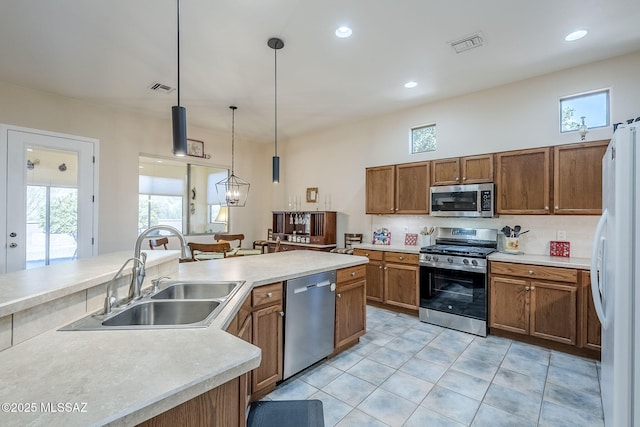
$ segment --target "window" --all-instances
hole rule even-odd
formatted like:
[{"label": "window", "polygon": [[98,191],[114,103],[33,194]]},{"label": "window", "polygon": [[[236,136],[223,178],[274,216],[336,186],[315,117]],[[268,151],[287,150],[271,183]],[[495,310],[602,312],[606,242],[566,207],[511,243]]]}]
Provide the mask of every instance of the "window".
[{"label": "window", "polygon": [[153,225],[170,225],[187,235],[202,234],[209,234],[227,231],[228,226],[227,209],[220,207],[216,192],[215,183],[228,176],[228,170],[224,169],[185,163],[179,161],[149,157],[140,157],[139,166],[139,215],[138,234]]},{"label": "window", "polygon": [[411,128],[411,153],[413,154],[427,152],[436,150],[436,125],[434,124]]},{"label": "window", "polygon": [[582,117],[585,117],[585,123],[589,129],[609,126],[610,122],[609,113],[609,90],[603,90],[562,98],[560,100],[560,132],[563,133],[577,131],[582,123]]}]

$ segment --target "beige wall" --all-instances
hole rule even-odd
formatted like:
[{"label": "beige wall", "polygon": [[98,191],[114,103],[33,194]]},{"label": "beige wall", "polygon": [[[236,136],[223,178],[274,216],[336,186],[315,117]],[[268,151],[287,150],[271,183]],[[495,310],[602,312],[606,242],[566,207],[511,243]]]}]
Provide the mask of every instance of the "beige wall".
[{"label": "beige wall", "polygon": [[[272,199],[274,209],[286,209],[289,196],[304,196],[306,187],[319,187],[320,204],[303,204],[304,209],[324,208],[325,196],[330,199],[330,209],[340,212],[338,236],[345,232],[364,232],[370,239],[372,227],[383,224],[395,231],[394,244],[403,239],[404,227],[409,227],[409,232],[417,232],[419,225],[435,222],[430,217],[392,216],[375,217],[364,215],[364,171],[365,167],[549,145],[577,142],[580,136],[574,133],[560,135],[559,131],[558,104],[559,97],[605,88],[611,89],[611,118],[614,123],[640,115],[637,101],[640,97],[640,86],[637,82],[637,72],[640,68],[640,52],[627,55],[463,96],[436,102],[293,139],[283,144],[281,166],[283,170],[283,180]],[[578,217],[550,217],[546,220],[547,230],[529,234],[529,239],[544,239],[547,248],[550,235],[558,229],[566,229],[569,240],[575,239],[576,246],[591,242],[584,237],[591,235],[594,225],[592,218]],[[433,122],[437,124],[437,152],[417,155],[409,154],[409,129],[414,126]],[[611,127],[590,131],[586,140],[610,139],[613,131]],[[512,217],[485,222],[488,227],[502,223],[514,225]],[[447,225],[465,226],[464,220],[446,220]],[[535,252],[544,252],[545,245],[540,242],[533,245]],[[539,226],[539,221],[531,220],[532,224]],[[588,247],[578,253],[586,254]],[[441,220],[436,225],[445,225]]]},{"label": "beige wall", "polygon": [[[640,64],[640,52],[624,56],[463,96],[437,102],[279,142],[281,161],[281,184],[271,184],[272,144],[256,146],[236,137],[236,174],[251,183],[247,207],[232,209],[231,231],[246,233],[245,246],[255,239],[263,238],[271,224],[271,210],[288,208],[288,197],[298,196],[304,199],[306,187],[319,187],[319,204],[303,204],[303,209],[329,209],[339,211],[338,232],[363,232],[370,237],[371,227],[384,223],[401,235],[406,227],[412,232],[431,217],[372,217],[364,214],[364,168],[368,166],[416,161],[537,146],[577,142],[577,134],[558,134],[558,97],[604,88],[611,88],[612,120],[616,122],[639,115],[640,86],[635,80]],[[100,139],[99,214],[99,253],[132,248],[136,237],[138,156],[142,153],[171,157],[171,132],[168,106],[166,117],[147,116],[104,105],[97,105],[26,88],[0,83],[0,119],[1,123]],[[189,137],[205,140],[205,151],[212,154],[210,161],[197,159],[200,164],[229,167],[230,163],[230,134],[189,127]],[[436,121],[438,128],[438,152],[418,155],[409,155],[409,127]],[[567,227],[569,240],[574,235],[587,236],[593,229],[593,220],[579,217],[575,220],[551,217],[546,232],[528,234],[533,238],[546,239],[556,228]],[[608,139],[612,132],[610,128],[591,131],[586,140]],[[513,218],[502,218],[510,224]],[[531,220],[536,227],[541,221]]]},{"label": "beige wall", "polygon": [[[170,110],[167,106],[167,117],[153,117],[104,105],[97,105],[26,88],[0,83],[0,123],[100,139],[99,165],[98,234],[98,254],[120,250],[133,249],[137,227],[138,155],[142,153],[171,157],[171,139]],[[205,141],[205,151],[212,154],[212,160],[194,159],[198,163],[206,165],[230,167],[230,134],[189,127],[188,131],[189,137]],[[261,194],[259,180],[266,182],[267,178],[260,177],[260,173],[269,174],[269,171],[255,166],[246,142],[236,138],[236,174],[251,183],[253,194]],[[264,233],[256,225],[250,211],[237,208],[231,215],[231,229],[249,234]],[[250,199],[249,209],[257,209],[257,203]]]}]

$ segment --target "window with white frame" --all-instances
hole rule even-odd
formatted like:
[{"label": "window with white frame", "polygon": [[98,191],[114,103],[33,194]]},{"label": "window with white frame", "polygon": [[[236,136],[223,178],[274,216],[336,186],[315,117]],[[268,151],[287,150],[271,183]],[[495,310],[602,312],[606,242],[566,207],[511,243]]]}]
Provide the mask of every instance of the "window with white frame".
[{"label": "window with white frame", "polygon": [[560,99],[560,132],[563,133],[577,131],[582,124],[582,117],[588,129],[610,126],[610,99],[609,89],[592,92],[565,97]]},{"label": "window with white frame", "polygon": [[436,150],[436,123],[412,128],[411,131],[411,153],[413,154],[427,152]]}]

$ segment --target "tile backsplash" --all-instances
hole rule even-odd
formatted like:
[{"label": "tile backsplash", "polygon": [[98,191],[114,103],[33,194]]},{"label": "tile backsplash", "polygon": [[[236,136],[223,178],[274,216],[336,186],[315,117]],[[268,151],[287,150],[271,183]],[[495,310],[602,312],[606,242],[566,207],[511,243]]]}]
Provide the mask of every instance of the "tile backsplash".
[{"label": "tile backsplash", "polygon": [[[540,255],[550,255],[550,241],[560,240],[569,241],[571,245],[571,256],[587,258],[591,257],[591,252],[593,237],[599,216],[549,215],[502,215],[496,218],[480,219],[458,218],[444,218],[427,216],[391,215],[383,216],[371,216],[371,228],[368,234],[364,236],[364,241],[370,242],[374,229],[384,227],[389,229],[391,233],[391,245],[404,244],[405,233],[418,233],[425,227],[493,228],[500,230],[506,225],[512,226],[521,225],[522,231],[531,230],[526,234],[522,235],[519,242],[521,251],[529,254]],[[503,248],[504,242],[503,234],[499,232],[499,249]],[[558,231],[567,233],[565,239],[558,238]]]}]

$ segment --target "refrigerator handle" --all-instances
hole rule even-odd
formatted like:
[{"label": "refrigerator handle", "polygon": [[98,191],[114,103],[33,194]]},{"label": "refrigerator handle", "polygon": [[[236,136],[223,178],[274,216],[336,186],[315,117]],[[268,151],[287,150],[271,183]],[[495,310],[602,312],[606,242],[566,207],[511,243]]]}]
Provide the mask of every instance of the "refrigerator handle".
[{"label": "refrigerator handle", "polygon": [[[606,320],[601,297],[604,294],[605,280],[604,264],[606,259],[605,253],[606,249],[606,239],[602,235],[609,211],[605,209],[598,223],[595,233],[592,251],[590,275],[591,275],[591,291],[595,310],[601,324],[604,326]],[[598,253],[601,249],[601,255],[600,262],[598,262]],[[600,270],[600,275],[597,274]]]}]

